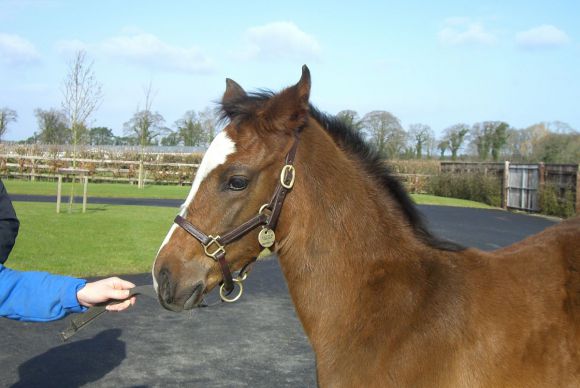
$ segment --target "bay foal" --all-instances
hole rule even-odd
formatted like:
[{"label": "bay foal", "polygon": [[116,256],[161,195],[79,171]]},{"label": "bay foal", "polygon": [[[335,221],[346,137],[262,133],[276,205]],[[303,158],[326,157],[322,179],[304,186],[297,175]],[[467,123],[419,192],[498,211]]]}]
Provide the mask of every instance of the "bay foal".
[{"label": "bay foal", "polygon": [[[283,167],[296,141],[294,183],[283,201],[275,226],[276,242],[273,248],[277,253],[298,315],[316,355],[318,382],[323,387],[553,387],[580,386],[579,330],[580,318],[580,219],[569,220],[509,247],[491,252],[463,248],[436,239],[425,227],[411,200],[383,163],[355,130],[316,110],[309,104],[310,74],[305,66],[299,83],[278,93],[247,93],[236,83],[228,79],[221,110],[228,124],[208,149],[180,215],[198,230],[222,236],[263,211],[272,211],[272,194],[289,173]],[[239,271],[264,249],[257,241],[261,225],[223,246],[225,270],[190,233],[174,224],[160,249],[152,271],[162,306],[177,312],[198,306],[204,294],[223,283],[226,271]],[[211,250],[219,250],[219,239],[213,239]]]}]

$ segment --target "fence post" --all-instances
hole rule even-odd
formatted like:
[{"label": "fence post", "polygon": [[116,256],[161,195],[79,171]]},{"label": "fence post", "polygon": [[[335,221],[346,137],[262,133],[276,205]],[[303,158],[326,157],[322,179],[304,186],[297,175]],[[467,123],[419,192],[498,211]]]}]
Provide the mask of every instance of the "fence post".
[{"label": "fence post", "polygon": [[36,160],[34,159],[32,159],[31,177],[31,181],[35,181],[36,171]]},{"label": "fence post", "polygon": [[83,192],[83,196],[82,213],[84,213],[86,212],[87,200],[87,195],[88,179],[89,179],[88,175],[83,177],[84,185]]},{"label": "fence post", "polygon": [[542,212],[542,200],[541,202],[540,197],[542,194],[545,186],[546,170],[545,163],[543,162],[539,162],[538,167],[538,192],[537,190],[538,210],[540,212]]},{"label": "fence post", "polygon": [[580,214],[580,164],[577,164],[576,167],[576,188],[575,186],[576,192],[576,206],[574,206],[575,211],[576,209],[576,214]]},{"label": "fence post", "polygon": [[504,171],[502,183],[502,207],[503,209],[507,209],[508,205],[509,187],[509,177],[510,175],[509,170],[510,162],[505,160],[504,165]]},{"label": "fence post", "polygon": [[57,194],[56,213],[60,213],[61,202],[62,186],[62,175],[58,175]]},{"label": "fence post", "polygon": [[138,188],[144,188],[144,167],[142,159],[139,164],[138,181]]}]

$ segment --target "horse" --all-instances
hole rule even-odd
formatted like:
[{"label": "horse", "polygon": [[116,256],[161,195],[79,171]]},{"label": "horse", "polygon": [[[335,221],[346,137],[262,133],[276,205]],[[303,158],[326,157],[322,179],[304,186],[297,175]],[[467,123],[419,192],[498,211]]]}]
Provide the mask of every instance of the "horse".
[{"label": "horse", "polygon": [[155,258],[151,275],[162,307],[176,312],[198,307],[207,293],[219,287],[221,298],[229,303],[239,298],[251,265],[257,257],[276,252],[296,311],[315,354],[318,386],[326,387],[554,387],[580,386],[580,217],[564,221],[511,246],[488,252],[441,240],[429,231],[410,197],[382,159],[357,131],[334,117],[321,112],[310,103],[311,75],[305,65],[299,82],[276,93],[263,90],[249,94],[234,81],[228,78],[220,109],[225,126],[210,145],[200,165],[188,195]]}]

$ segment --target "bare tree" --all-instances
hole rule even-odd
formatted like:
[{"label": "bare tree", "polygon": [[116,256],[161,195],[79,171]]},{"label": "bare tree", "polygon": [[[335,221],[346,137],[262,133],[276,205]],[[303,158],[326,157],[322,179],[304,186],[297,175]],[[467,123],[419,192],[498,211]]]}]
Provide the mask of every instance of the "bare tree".
[{"label": "bare tree", "polygon": [[438,143],[437,147],[440,152],[440,159],[443,159],[445,155],[445,153],[449,147],[449,140],[447,139],[443,139]]},{"label": "bare tree", "polygon": [[144,147],[156,144],[156,140],[165,130],[164,124],[166,119],[159,113],[144,109],[146,110],[137,110],[129,121],[124,123],[124,134],[132,139],[131,143],[140,146],[143,153]]},{"label": "bare tree", "polygon": [[488,159],[490,153],[493,160],[498,162],[501,150],[506,146],[508,138],[508,130],[509,126],[507,123],[500,121],[484,121],[473,125],[470,131],[471,143],[472,146],[477,152],[479,159],[484,161]]},{"label": "bare tree", "polygon": [[[68,72],[63,82],[62,91],[63,98],[62,107],[70,128],[73,147],[74,159],[76,154],[76,147],[82,139],[83,135],[86,130],[90,116],[97,110],[101,103],[103,97],[101,84],[96,79],[93,69],[93,62],[87,62],[86,52],[82,50],[76,52],[74,59],[70,62]],[[73,166],[76,167],[76,162],[73,158]]]},{"label": "bare tree", "polygon": [[404,147],[406,142],[406,133],[403,129],[398,118],[386,111],[372,111],[364,116],[363,121],[364,129],[368,136],[370,141],[376,148],[380,154],[388,158],[396,158]]},{"label": "bare tree", "polygon": [[457,155],[459,150],[463,144],[465,137],[469,131],[467,124],[459,123],[461,124],[456,124],[449,127],[445,130],[446,139],[449,143],[449,148],[452,154],[451,157],[452,160],[457,160]]},{"label": "bare tree", "polygon": [[356,131],[360,131],[363,127],[363,123],[359,116],[357,112],[353,110],[342,110],[335,115],[341,121],[348,127],[355,129]]},{"label": "bare tree", "polygon": [[565,134],[573,134],[578,132],[569,124],[568,123],[556,120],[551,122],[546,123],[546,126],[550,132],[554,133]]},{"label": "bare tree", "polygon": [[409,127],[409,136],[412,142],[413,141],[417,159],[421,159],[423,150],[429,143],[434,136],[432,129],[427,125],[418,123],[416,124],[411,124]]},{"label": "bare tree", "polygon": [[144,158],[145,146],[153,144],[153,140],[166,130],[164,126],[165,120],[162,115],[157,112],[153,112],[151,109],[154,97],[152,89],[152,82],[149,82],[148,86],[144,87],[145,101],[145,105],[143,110],[138,109],[130,120],[124,124],[124,130],[127,135],[133,137],[138,145],[140,145],[140,159],[138,185],[139,188],[144,188]]},{"label": "bare tree", "polygon": [[[86,137],[89,117],[98,109],[103,97],[101,84],[97,82],[93,69],[93,62],[87,62],[86,53],[84,50],[77,51],[73,59],[70,63],[68,72],[63,82],[62,89],[63,100],[62,107],[70,128],[73,147],[73,168],[76,168],[77,146]],[[75,187],[73,178],[69,202],[69,213],[72,212],[72,206],[74,198],[74,191]]]},{"label": "bare tree", "polygon": [[18,116],[16,111],[6,107],[0,109],[0,140],[2,139],[7,131],[8,127],[9,122],[14,122],[17,120]]},{"label": "bare tree", "polygon": [[180,141],[182,141],[184,146],[198,146],[206,141],[207,137],[203,129],[200,117],[197,112],[191,110],[186,112],[182,118],[176,121],[174,125],[177,129],[177,133]]},{"label": "bare tree", "polygon": [[201,124],[203,132],[206,138],[205,143],[210,144],[216,136],[218,119],[217,118],[216,113],[212,108],[207,107],[203,111],[199,112],[199,117]]},{"label": "bare tree", "polygon": [[488,125],[485,124],[489,122],[481,122],[473,124],[470,133],[470,143],[471,147],[475,150],[478,156],[479,160],[484,161],[489,157],[491,146],[491,134],[492,128]]},{"label": "bare tree", "polygon": [[39,142],[46,144],[68,144],[71,139],[71,134],[67,127],[67,120],[63,112],[53,108],[48,110],[35,109],[34,113],[36,117],[39,131],[38,135],[35,134]]}]

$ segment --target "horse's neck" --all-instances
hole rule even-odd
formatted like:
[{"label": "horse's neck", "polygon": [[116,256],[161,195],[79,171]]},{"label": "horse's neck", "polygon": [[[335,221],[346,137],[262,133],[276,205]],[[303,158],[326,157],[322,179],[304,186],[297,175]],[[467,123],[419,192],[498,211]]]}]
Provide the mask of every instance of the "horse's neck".
[{"label": "horse's neck", "polygon": [[[397,204],[386,195],[383,188],[370,178],[356,159],[340,150],[323,130],[311,126],[303,133],[296,164],[296,184],[285,203],[279,226],[279,234],[282,238],[278,246],[279,257],[296,309],[308,335],[315,346],[317,341],[333,341],[329,336],[328,325],[352,325],[355,320],[348,315],[359,313],[361,304],[372,310],[374,303],[379,309],[392,308],[399,315],[412,307],[408,301],[415,292],[413,288],[417,281],[419,263],[417,258],[427,249],[414,235]],[[357,327],[344,327],[345,330],[360,330],[365,323],[372,324],[367,318],[359,317]],[[345,333],[340,327],[335,327],[334,333]],[[396,283],[391,282],[391,277],[396,277]]]}]

